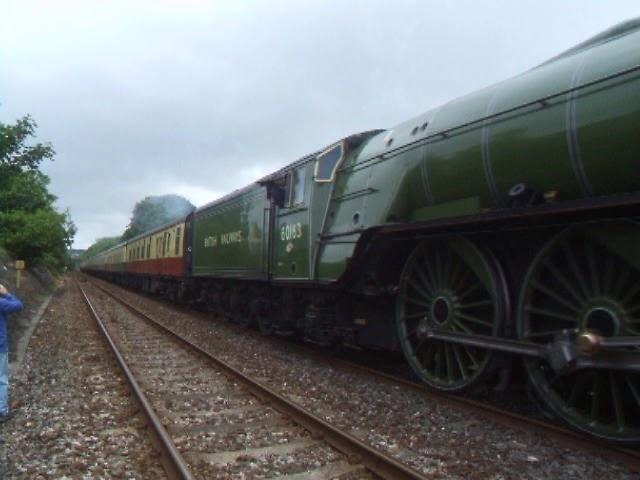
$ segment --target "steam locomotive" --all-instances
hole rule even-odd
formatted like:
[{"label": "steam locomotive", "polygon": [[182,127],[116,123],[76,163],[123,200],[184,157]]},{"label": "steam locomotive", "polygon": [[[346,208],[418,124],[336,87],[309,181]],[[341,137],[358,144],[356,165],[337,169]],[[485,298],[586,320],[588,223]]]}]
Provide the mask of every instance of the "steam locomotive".
[{"label": "steam locomotive", "polygon": [[640,442],[640,144],[640,18],[616,26],[514,78],[450,102],[387,130],[374,130],[350,136],[302,158],[244,188],[200,208],[187,217],[138,236],[88,260],[82,269],[121,284],[223,312],[236,322],[256,324],[265,333],[295,333],[320,344],[345,343],[401,351],[420,378],[433,388],[456,393],[473,387],[510,362],[521,358],[531,385],[550,410],[577,429],[603,439],[628,444]]}]

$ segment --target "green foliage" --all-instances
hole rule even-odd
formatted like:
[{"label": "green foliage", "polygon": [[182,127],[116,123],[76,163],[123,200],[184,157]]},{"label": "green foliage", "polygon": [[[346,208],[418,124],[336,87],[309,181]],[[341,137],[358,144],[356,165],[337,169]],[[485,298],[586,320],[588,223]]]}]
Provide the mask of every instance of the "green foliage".
[{"label": "green foliage", "polygon": [[68,212],[59,213],[49,208],[45,208],[29,212],[21,210],[17,210],[6,213],[0,213],[0,229],[3,233],[2,241],[5,247],[15,258],[24,259],[31,265],[41,265],[56,269],[60,269],[69,264],[67,250],[71,245],[75,229],[69,217]]},{"label": "green foliage", "polygon": [[53,158],[54,152],[51,146],[47,144],[26,145],[26,141],[35,134],[36,123],[29,116],[25,116],[12,125],[0,124],[0,244],[14,258],[26,260],[29,265],[36,266],[40,265],[56,269],[60,269],[71,264],[68,253],[76,229],[69,216],[69,212],[59,213],[53,208],[56,197],[48,191],[49,178],[37,169],[43,160]]},{"label": "green foliage", "polygon": [[81,255],[80,262],[85,259],[91,258],[101,252],[105,251],[121,242],[121,237],[117,236],[118,237],[103,237],[97,240]]},{"label": "green foliage", "polygon": [[0,167],[0,209],[5,212],[16,210],[21,210],[31,212],[41,209],[45,209],[50,207],[57,198],[48,191],[49,178],[38,170],[28,170],[17,172],[12,175],[7,172],[3,172],[3,167]]},{"label": "green foliage", "polygon": [[122,240],[127,240],[147,231],[177,219],[185,217],[196,208],[188,200],[181,196],[177,195],[163,195],[161,196],[150,196],[137,203],[134,208],[130,224],[126,229],[122,236]]},{"label": "green foliage", "polygon": [[39,143],[30,146],[25,144],[29,137],[34,137],[37,125],[31,116],[27,115],[17,120],[14,125],[5,125],[0,122],[0,166],[6,166],[15,167],[21,170],[26,169],[35,170],[44,159],[53,159],[55,152],[50,144],[43,144]]}]

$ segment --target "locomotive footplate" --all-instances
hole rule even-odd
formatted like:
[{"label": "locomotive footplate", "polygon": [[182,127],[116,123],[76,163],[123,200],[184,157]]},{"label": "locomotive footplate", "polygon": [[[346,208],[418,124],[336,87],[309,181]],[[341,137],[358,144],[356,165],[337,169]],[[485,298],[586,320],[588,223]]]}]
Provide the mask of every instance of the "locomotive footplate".
[{"label": "locomotive footplate", "polygon": [[545,359],[558,374],[565,374],[580,369],[591,368],[621,370],[631,372],[640,373],[640,351],[621,350],[625,348],[640,348],[640,337],[603,337],[594,332],[579,332],[571,330],[566,330],[554,337],[553,341],[545,344],[539,344],[520,340],[437,330],[433,329],[424,329],[418,333],[426,339],[442,340],[453,343]]}]

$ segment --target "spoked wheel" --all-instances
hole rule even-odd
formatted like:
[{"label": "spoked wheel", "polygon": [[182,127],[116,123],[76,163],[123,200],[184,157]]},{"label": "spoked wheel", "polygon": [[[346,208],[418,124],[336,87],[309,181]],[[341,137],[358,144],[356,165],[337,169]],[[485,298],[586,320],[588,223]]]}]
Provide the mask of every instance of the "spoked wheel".
[{"label": "spoked wheel", "polygon": [[[640,227],[634,223],[622,221],[588,225],[572,228],[558,235],[547,244],[534,260],[527,274],[518,308],[518,333],[520,338],[546,344],[564,329],[579,332],[591,331],[607,337],[640,335]],[[604,439],[624,443],[640,442],[640,375],[622,371],[599,369],[582,369],[563,375],[553,371],[544,360],[527,359],[525,363],[531,382],[541,398],[552,411],[578,429]]]},{"label": "spoked wheel", "polygon": [[501,269],[493,257],[466,238],[457,236],[431,239],[419,244],[408,258],[401,276],[396,306],[396,317],[399,340],[404,353],[415,372],[431,387],[446,391],[460,391],[479,381],[490,368],[492,352],[488,350],[427,338],[427,331],[432,330],[498,336],[504,318],[508,297]]}]

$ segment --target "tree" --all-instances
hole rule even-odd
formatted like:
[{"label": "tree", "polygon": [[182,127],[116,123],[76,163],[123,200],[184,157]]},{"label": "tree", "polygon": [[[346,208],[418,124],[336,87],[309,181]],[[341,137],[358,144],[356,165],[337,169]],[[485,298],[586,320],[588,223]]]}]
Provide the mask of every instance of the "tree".
[{"label": "tree", "polygon": [[27,170],[25,171],[20,171],[14,174],[0,179],[0,209],[5,212],[16,210],[22,210],[31,212],[41,209],[50,208],[53,203],[57,198],[48,191],[49,178],[44,174],[38,170]]},{"label": "tree", "polygon": [[127,240],[147,231],[177,219],[185,217],[195,209],[194,205],[182,196],[176,195],[164,195],[160,196],[149,196],[136,204],[134,208],[132,217],[130,222],[122,236],[122,240]]},{"label": "tree", "polygon": [[104,237],[100,238],[93,243],[81,256],[81,260],[90,258],[96,255],[101,252],[105,251],[121,242],[122,240],[120,236],[114,237]]},{"label": "tree", "polygon": [[36,123],[27,115],[16,121],[15,125],[7,125],[0,123],[0,244],[15,258],[25,259],[31,265],[42,265],[57,269],[70,264],[68,249],[71,245],[76,229],[68,212],[58,213],[53,205],[57,198],[48,191],[49,178],[38,169],[40,163],[46,159],[52,160],[55,152],[50,144],[27,145],[28,138],[35,136]]},{"label": "tree", "polygon": [[16,121],[15,125],[5,125],[0,122],[0,166],[5,167],[11,167],[21,169],[28,169],[35,170],[44,159],[53,159],[55,152],[50,143],[44,144],[39,143],[30,146],[25,144],[28,138],[35,136],[36,122],[32,119],[30,115],[26,115]]},{"label": "tree", "polygon": [[0,229],[3,233],[2,242],[5,247],[15,258],[24,259],[30,264],[37,265],[43,265],[58,270],[70,263],[67,253],[67,250],[71,245],[76,229],[69,217],[68,212],[60,213],[48,208],[29,212],[18,210],[7,213],[0,213]]}]

